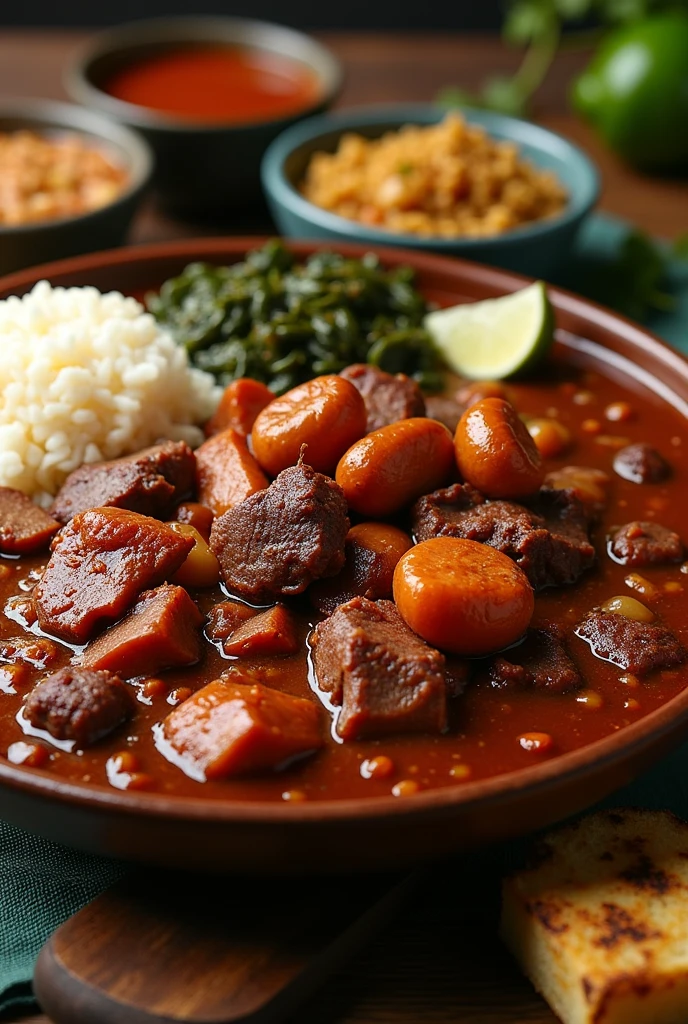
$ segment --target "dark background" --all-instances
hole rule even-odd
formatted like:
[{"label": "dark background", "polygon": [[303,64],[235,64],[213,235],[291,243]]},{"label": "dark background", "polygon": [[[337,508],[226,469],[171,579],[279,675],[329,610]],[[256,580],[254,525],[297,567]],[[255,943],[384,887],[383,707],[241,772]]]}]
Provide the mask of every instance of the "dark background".
[{"label": "dark background", "polygon": [[297,27],[401,30],[408,29],[421,30],[456,29],[470,31],[498,29],[501,16],[501,0],[337,0],[235,0],[229,4],[224,0],[130,0],[0,0],[0,25],[45,26],[85,26],[106,25],[144,17],[179,14],[218,14],[254,17],[277,21]]}]

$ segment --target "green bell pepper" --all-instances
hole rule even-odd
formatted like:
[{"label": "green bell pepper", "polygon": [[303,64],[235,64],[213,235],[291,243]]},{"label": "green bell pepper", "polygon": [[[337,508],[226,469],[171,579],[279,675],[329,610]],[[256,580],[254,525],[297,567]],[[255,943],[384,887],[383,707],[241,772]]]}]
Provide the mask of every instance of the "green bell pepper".
[{"label": "green bell pepper", "polygon": [[634,166],[646,170],[673,172],[688,170],[688,13],[677,10],[655,15],[612,32],[602,42],[587,68],[574,84],[572,98],[575,108],[590,121],[612,149]]}]

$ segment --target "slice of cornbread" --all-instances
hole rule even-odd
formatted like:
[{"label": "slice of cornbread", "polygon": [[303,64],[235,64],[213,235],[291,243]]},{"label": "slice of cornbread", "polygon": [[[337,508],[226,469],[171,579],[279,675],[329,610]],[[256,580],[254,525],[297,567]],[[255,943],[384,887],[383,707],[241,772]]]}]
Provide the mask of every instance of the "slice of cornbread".
[{"label": "slice of cornbread", "polygon": [[528,977],[565,1024],[688,1024],[688,825],[667,812],[624,810],[599,812],[549,834],[534,853],[532,865],[504,880],[501,935]]}]

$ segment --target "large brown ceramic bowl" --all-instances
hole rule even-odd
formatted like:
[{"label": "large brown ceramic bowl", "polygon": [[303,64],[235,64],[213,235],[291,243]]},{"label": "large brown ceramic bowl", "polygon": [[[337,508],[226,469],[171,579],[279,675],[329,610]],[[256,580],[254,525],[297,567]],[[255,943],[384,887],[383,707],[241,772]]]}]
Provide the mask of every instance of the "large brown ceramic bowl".
[{"label": "large brown ceramic bowl", "polygon": [[[220,870],[291,872],[344,871],[406,865],[467,847],[528,832],[580,810],[622,786],[676,745],[688,732],[688,688],[653,713],[599,741],[536,766],[455,788],[424,792],[407,801],[389,797],[309,803],[256,803],[158,795],[62,782],[45,773],[0,761],[0,817],[37,833],[99,853],[162,864]],[[570,362],[596,367],[604,374],[634,379],[686,414],[688,410],[688,362],[646,331],[608,311],[558,289],[550,289],[559,327],[557,343]],[[0,297],[26,292],[39,279],[46,278],[56,285],[88,285],[137,293],[155,286],[193,260],[232,262],[261,241],[254,238],[187,242],[133,248],[60,262],[0,280]],[[417,267],[419,288],[431,299],[444,303],[487,298],[523,287],[525,278],[466,262],[399,250],[379,250],[387,265],[406,263]],[[289,246],[301,257],[318,248],[314,243],[294,243]],[[341,251],[360,256],[364,248],[340,245]]]}]

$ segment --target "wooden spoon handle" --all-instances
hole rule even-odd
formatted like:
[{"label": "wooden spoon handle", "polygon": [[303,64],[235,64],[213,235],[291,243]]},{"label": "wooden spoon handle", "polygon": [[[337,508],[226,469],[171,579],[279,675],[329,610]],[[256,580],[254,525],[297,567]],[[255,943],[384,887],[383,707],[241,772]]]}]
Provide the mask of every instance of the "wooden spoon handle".
[{"label": "wooden spoon handle", "polygon": [[381,927],[401,903],[414,882],[415,875],[333,878],[246,878],[144,871],[116,884],[62,925],[46,943],[39,956],[33,981],[40,1005],[55,1024],[267,1024],[278,1023]]}]

